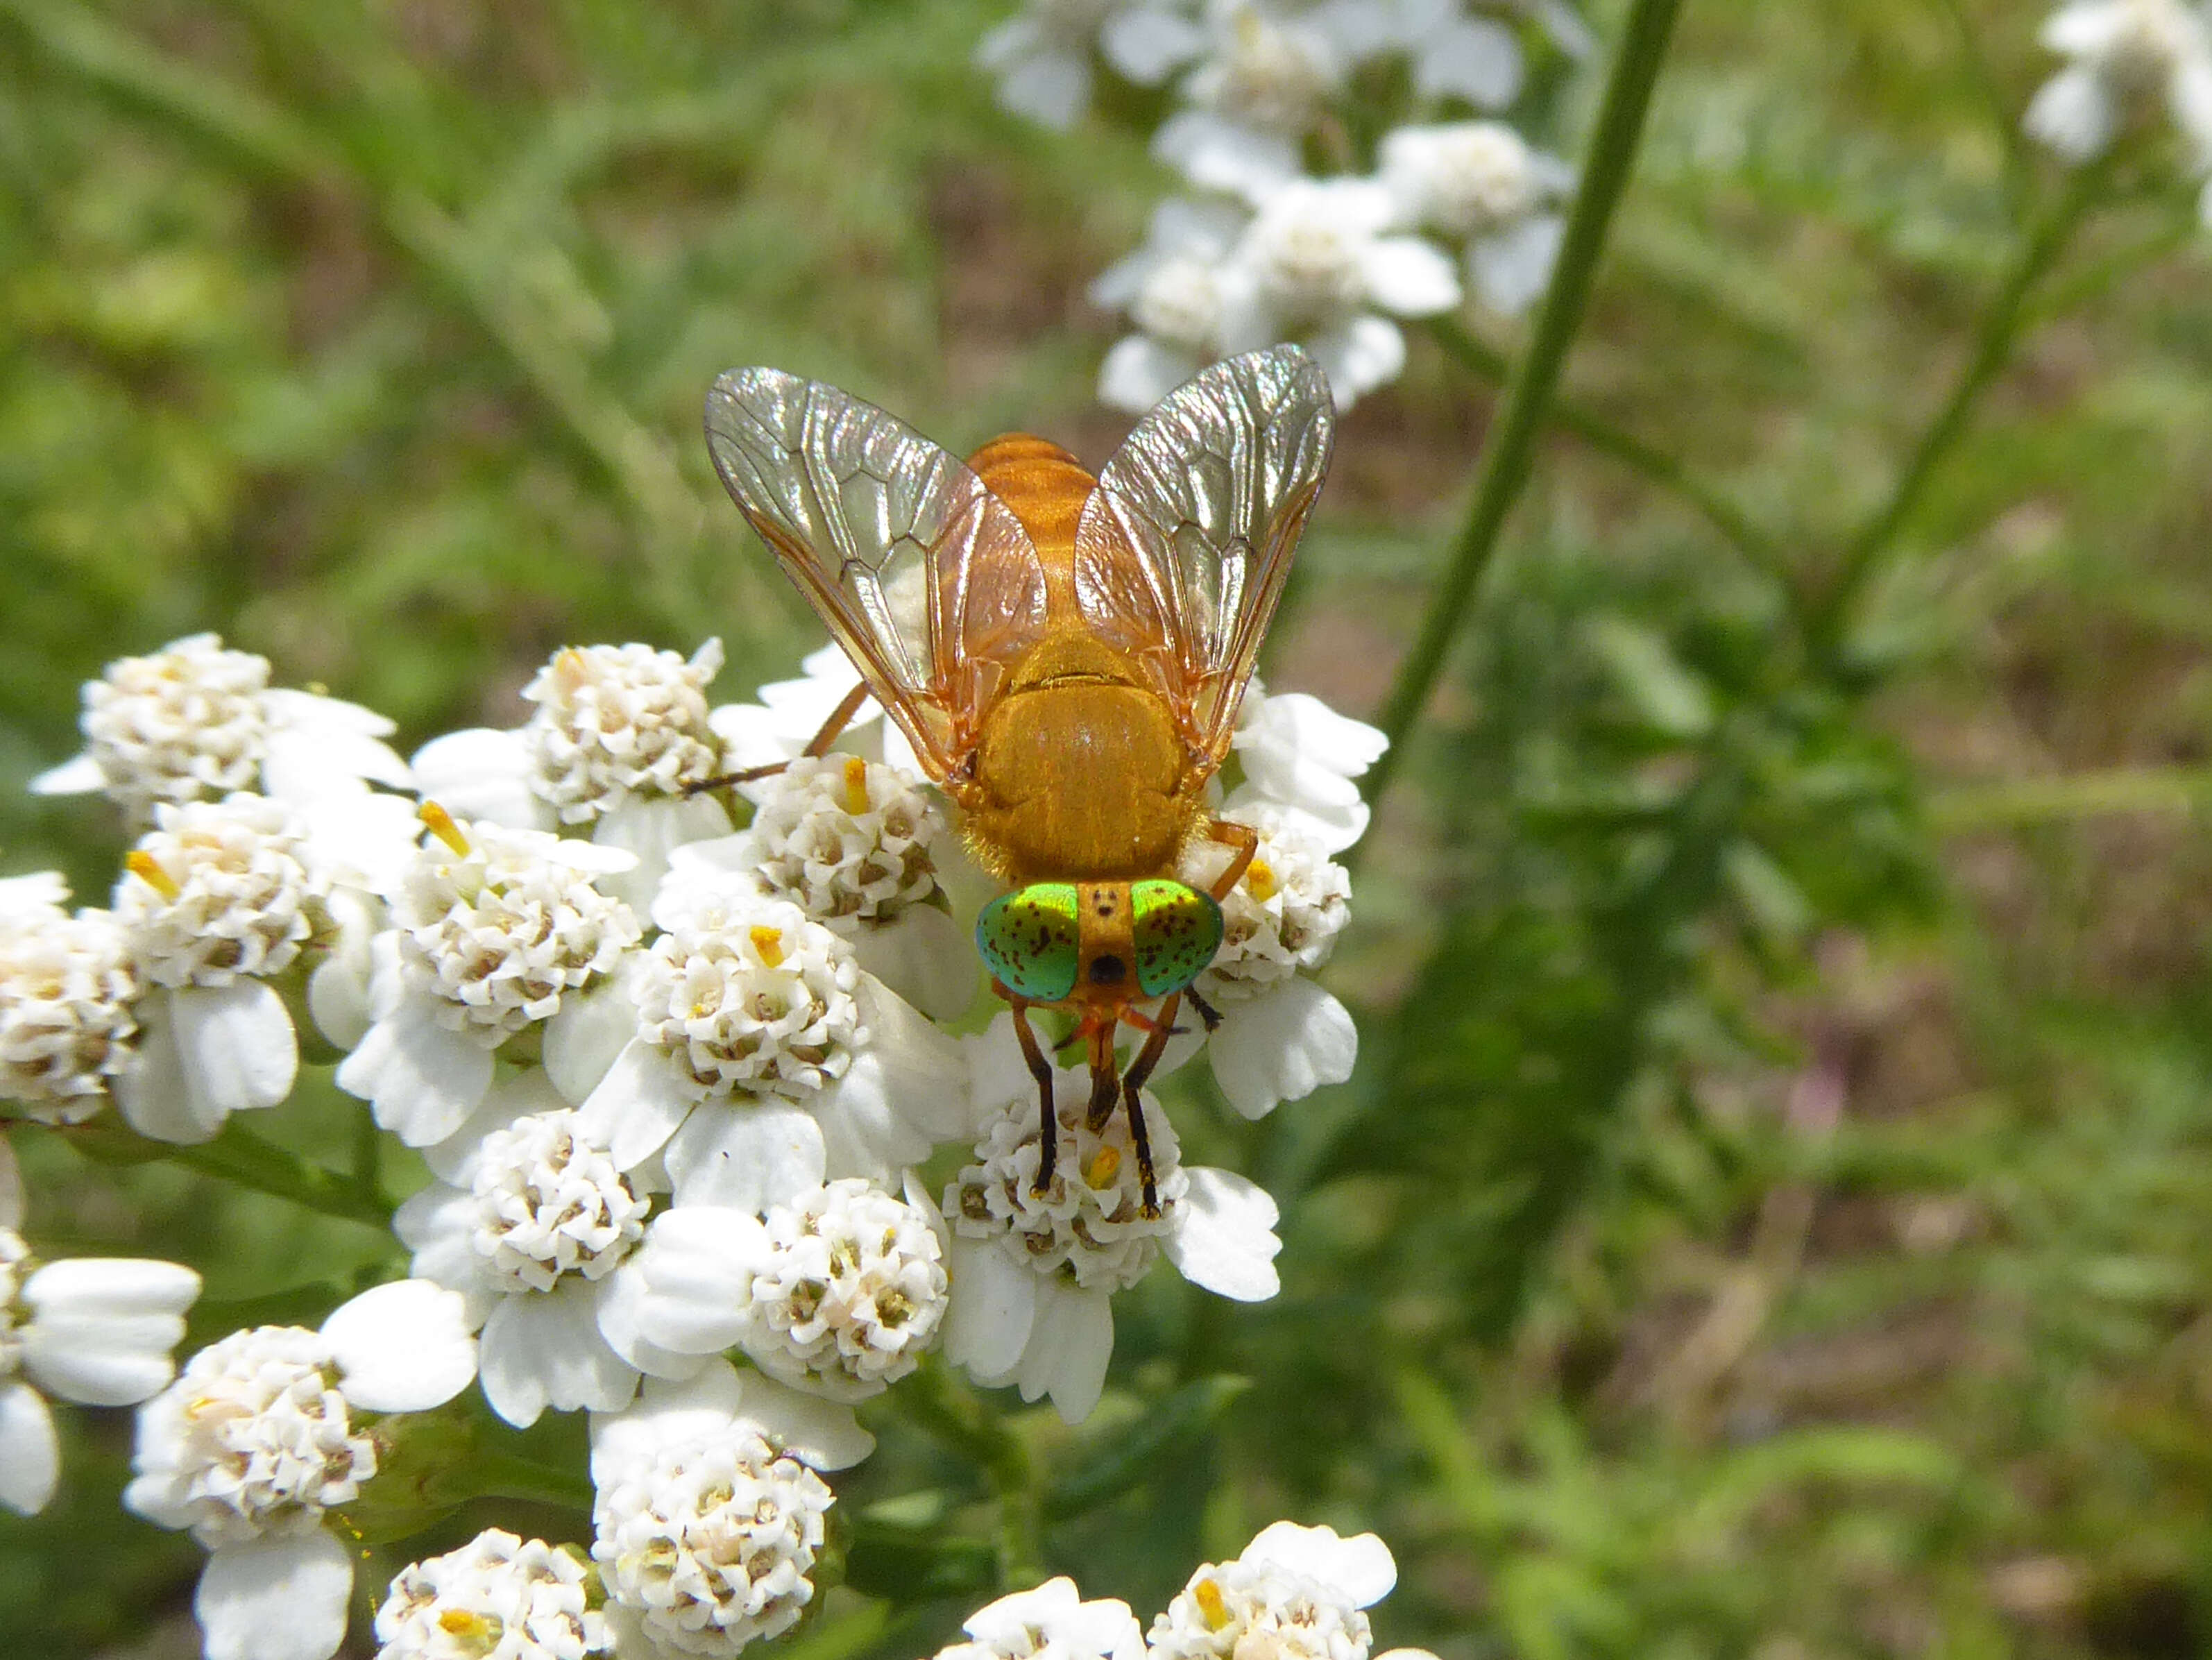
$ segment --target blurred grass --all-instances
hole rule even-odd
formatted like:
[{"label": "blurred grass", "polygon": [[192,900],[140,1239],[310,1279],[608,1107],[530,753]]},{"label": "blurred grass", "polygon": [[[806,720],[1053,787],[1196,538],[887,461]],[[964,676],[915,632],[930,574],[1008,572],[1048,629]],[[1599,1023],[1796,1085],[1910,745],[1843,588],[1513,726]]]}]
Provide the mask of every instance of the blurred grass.
[{"label": "blurred grass", "polygon": [[[1379,1637],[1477,1656],[2194,1655],[2212,1645],[2212,1012],[2202,773],[2212,720],[2212,301],[2188,201],[2143,155],[2030,313],[2039,325],[1907,523],[1836,666],[1800,648],[1785,595],[1678,500],[1571,435],[1548,441],[1448,687],[1379,826],[1334,984],[1361,1009],[1366,1053],[1355,1082],[1249,1128],[1194,1100],[1177,1116],[1192,1156],[1252,1170],[1285,1201],[1285,1296],[1231,1310],[1158,1276],[1121,1306],[1115,1395],[1084,1437],[1027,1414],[1015,1426],[1045,1475],[1103,1502],[1047,1532],[1048,1562],[1149,1614],[1192,1567],[1279,1515],[1382,1530],[1404,1567]],[[1000,115],[968,60],[997,4],[427,5],[0,3],[0,860],[105,891],[120,841],[98,806],[31,800],[21,781],[72,751],[76,685],[111,656],[206,627],[399,719],[410,741],[458,723],[515,720],[514,688],[563,641],[726,637],[728,696],[790,669],[815,633],[716,492],[696,430],[701,389],[724,366],[763,361],[852,386],[954,446],[1030,425],[1100,460],[1119,431],[1088,392],[1109,328],[1081,293],[1135,239],[1163,180],[1115,112],[1064,138]],[[1707,1],[1687,15],[1566,389],[1578,407],[1674,456],[1756,526],[1809,592],[1835,570],[1961,365],[1976,311],[2057,181],[2009,129],[2043,73],[2033,8],[1985,0]],[[1371,713],[1415,620],[1489,410],[1489,391],[1420,341],[1404,382],[1356,410],[1267,674]],[[42,1246],[172,1250],[209,1274],[208,1333],[257,1294],[299,1290],[306,1311],[392,1260],[388,1241],[162,1168],[100,1166],[23,1134]],[[128,1415],[77,1411],[58,1508],[0,1528],[0,1613],[9,1652],[76,1654],[137,1640],[185,1608],[197,1552],[118,1513]],[[887,1626],[842,1594],[810,1643],[830,1655],[927,1652],[985,1590],[933,1538],[988,1532],[983,1474],[913,1425],[886,1417],[884,1452],[842,1484],[856,1582],[904,1589],[914,1611]],[[1148,1471],[1115,1471],[1111,1446],[1151,1405],[1186,1431]],[[343,1158],[313,1094],[266,1128],[313,1157]],[[574,1518],[489,1505],[443,1523],[425,1549],[495,1519],[558,1529]],[[1544,89],[1526,112],[1544,137],[1573,149],[1580,102]]]}]

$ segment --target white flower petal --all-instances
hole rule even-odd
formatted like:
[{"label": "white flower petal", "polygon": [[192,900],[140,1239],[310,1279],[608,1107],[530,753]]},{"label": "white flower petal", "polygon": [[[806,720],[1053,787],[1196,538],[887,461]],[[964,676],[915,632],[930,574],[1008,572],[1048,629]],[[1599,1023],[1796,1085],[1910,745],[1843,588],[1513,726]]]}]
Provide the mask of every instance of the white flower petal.
[{"label": "white flower petal", "polygon": [[348,1548],[325,1528],[311,1531],[219,1548],[211,1554],[198,1584],[193,1606],[204,1635],[204,1660],[329,1660],[343,1642],[353,1580],[352,1559]]},{"label": "white flower petal", "polygon": [[702,1104],[668,1140],[663,1154],[677,1205],[707,1205],[755,1213],[822,1186],[826,1173],[823,1131],[812,1113],[782,1103],[754,1104],[735,1098]]},{"label": "white flower petal", "polygon": [[470,1335],[467,1306],[459,1293],[424,1279],[409,1279],[374,1287],[355,1297],[333,1312],[319,1329],[343,1376],[343,1389],[349,1402],[374,1412],[423,1411],[442,1404],[463,1390],[477,1370],[477,1341]]},{"label": "white flower petal", "polygon": [[1361,265],[1370,301],[1382,309],[1404,316],[1422,316],[1448,310],[1460,303],[1462,290],[1450,259],[1438,248],[1419,236],[1378,237],[1362,250]]},{"label": "white flower petal", "polygon": [[1222,1025],[1209,1037],[1207,1049],[1215,1077],[1229,1103],[1248,1120],[1263,1116],[1281,1102],[1300,1099],[1324,1084],[1341,1083],[1350,1077],[1357,1055],[1357,1031],[1349,1012],[1337,999],[1308,979],[1296,976],[1279,982],[1265,992],[1224,1008]]},{"label": "white flower petal", "polygon": [[951,1292],[942,1329],[944,1350],[948,1360],[968,1370],[978,1381],[993,1385],[1010,1380],[1027,1347],[1036,1310],[1040,1277],[1011,1259],[992,1242],[955,1238],[951,1242],[948,1261]]},{"label": "white flower petal", "polygon": [[1502,315],[1518,316],[1539,298],[1549,281],[1565,233],[1565,220],[1558,214],[1540,214],[1523,220],[1499,234],[1477,240],[1468,251],[1470,280],[1484,306]]},{"label": "white flower petal", "polygon": [[1190,1186],[1177,1211],[1177,1225],[1164,1243],[1165,1254],[1189,1282],[1236,1301],[1257,1303],[1278,1294],[1281,1282],[1273,1262],[1282,1245],[1273,1229],[1280,1216],[1271,1195],[1240,1176],[1212,1167],[1185,1167]]},{"label": "white flower petal", "polygon": [[200,1277],[191,1269],[167,1262],[124,1259],[72,1259],[48,1265],[34,1273],[22,1288],[21,1298],[33,1316],[22,1333],[24,1365],[47,1392],[88,1405],[132,1405],[158,1392],[173,1377],[173,1350],[184,1335],[183,1315],[200,1292]]},{"label": "white flower petal", "polygon": [[545,1409],[616,1411],[629,1402],[640,1375],[612,1352],[599,1331],[596,1286],[575,1280],[548,1292],[521,1292],[504,1298],[494,1309],[481,1335],[481,1380],[486,1400],[499,1416],[518,1427],[528,1427]]},{"label": "white flower petal", "polygon": [[556,823],[552,807],[529,787],[534,763],[521,731],[477,728],[459,731],[433,740],[414,753],[410,764],[416,790],[423,800],[434,802],[457,818],[489,821],[519,828],[551,830]]},{"label": "white flower petal", "polygon": [[1147,412],[1170,392],[1194,376],[1201,366],[1196,356],[1139,333],[1126,337],[1111,347],[1100,364],[1097,398],[1109,407],[1135,415]]},{"label": "white flower petal", "polygon": [[582,1126],[607,1146],[617,1168],[627,1171],[660,1149],[694,1108],[694,1098],[684,1089],[677,1067],[659,1048],[635,1038],[619,1052],[600,1081],[578,1107]]},{"label": "white flower petal", "polygon": [[673,849],[689,843],[729,836],[731,828],[727,812],[714,796],[703,794],[687,797],[654,797],[635,794],[599,818],[592,839],[596,845],[623,848],[635,855],[638,862],[628,871],[602,877],[596,885],[642,914],[648,911]]},{"label": "white flower petal", "polygon": [[58,1484],[59,1461],[58,1443],[51,1412],[38,1391],[20,1381],[0,1389],[0,1505],[25,1516],[36,1515],[50,1502]]},{"label": "white flower petal", "polygon": [[90,753],[84,753],[33,777],[28,787],[32,794],[41,795],[58,795],[99,793],[106,787],[106,780],[98,763]]},{"label": "white flower petal", "polygon": [[393,1218],[393,1232],[413,1253],[409,1271],[414,1278],[431,1280],[470,1297],[494,1292],[495,1283],[484,1271],[484,1260],[474,1250],[474,1236],[481,1214],[481,1205],[471,1190],[450,1187],[441,1182],[431,1183],[401,1203]]},{"label": "white flower petal", "polygon": [[874,1449],[874,1437],[860,1426],[850,1408],[807,1394],[756,1372],[739,1375],[738,1416],[757,1426],[784,1450],[817,1470],[834,1471],[852,1467],[865,1460]]},{"label": "white flower petal", "polygon": [[2077,0],[2062,6],[2045,21],[2037,36],[2041,44],[2052,52],[2069,56],[2103,56],[2110,51],[2129,21],[2129,5],[2109,0]]},{"label": "white flower petal", "polygon": [[1414,60],[1415,90],[1425,96],[1458,95],[1482,109],[1497,110],[1510,105],[1519,94],[1523,76],[1523,58],[1517,40],[1506,26],[1489,18],[1465,18],[1428,38]]},{"label": "white flower petal", "polygon": [[596,1316],[599,1334],[611,1351],[633,1370],[658,1377],[684,1379],[696,1372],[705,1362],[701,1354],[678,1352],[647,1339],[639,1322],[647,1286],[638,1256],[635,1254],[597,1285]]},{"label": "white flower petal", "polygon": [[997,100],[1010,112],[1029,118],[1062,131],[1073,126],[1089,107],[1091,88],[1091,71],[1087,61],[1072,53],[1049,53],[1030,58],[1012,67],[998,83]]},{"label": "white flower petal", "polygon": [[137,1061],[113,1081],[114,1096],[127,1122],[143,1136],[180,1145],[206,1142],[219,1133],[228,1115],[193,1091],[177,1043],[170,994],[158,991],[141,1000],[137,1008],[139,1025]]},{"label": "white flower petal", "polygon": [[440,1180],[466,1189],[470,1181],[469,1161],[485,1137],[525,1116],[564,1110],[571,1104],[555,1087],[548,1070],[538,1067],[526,1067],[492,1084],[478,1105],[451,1135],[421,1149],[426,1162]]},{"label": "white flower petal", "polygon": [[678,1353],[714,1353],[734,1347],[746,1328],[745,1310],[751,1277],[770,1247],[762,1220],[748,1212],[716,1206],[686,1204],[671,1208],[653,1223],[636,1259],[646,1289],[638,1310],[638,1329],[653,1342]]},{"label": "white flower petal", "polygon": [[1116,12],[1107,18],[1101,31],[1100,46],[1103,56],[1116,71],[1136,84],[1158,85],[1175,68],[1199,56],[1206,46],[1206,34],[1197,23],[1164,9],[1146,7]]},{"label": "white flower petal", "polygon": [[969,933],[954,916],[932,904],[909,904],[888,923],[862,926],[851,939],[861,968],[933,1020],[952,1023],[964,1015],[974,1001],[979,987],[979,960]]},{"label": "white flower petal", "polygon": [[2107,149],[2118,128],[2119,112],[2101,76],[2078,64],[2061,71],[2041,88],[2032,100],[2023,119],[2023,130],[2067,161],[2079,164],[2092,159]]},{"label": "white flower petal", "polygon": [[168,994],[177,1049],[188,1088],[204,1106],[201,1116],[218,1122],[231,1111],[275,1107],[289,1095],[298,1068],[297,1041],[289,1011],[278,994],[263,981],[242,980],[224,987],[188,987]]},{"label": "white flower petal", "polygon": [[1299,158],[1296,146],[1285,137],[1249,128],[1207,109],[1184,109],[1170,117],[1156,131],[1151,153],[1201,188],[1224,192],[1258,203],[1299,174]]},{"label": "white flower petal", "polygon": [[1364,393],[1395,379],[1402,369],[1407,352],[1402,334],[1395,322],[1371,313],[1360,313],[1340,326],[1307,339],[1304,345],[1326,373],[1339,410],[1349,409]]},{"label": "white flower petal", "polygon": [[1388,1596],[1396,1584],[1397,1572],[1388,1547],[1373,1533],[1343,1538],[1327,1527],[1305,1527],[1283,1520],[1264,1529],[1239,1555],[1246,1565],[1278,1567],[1318,1580],[1362,1608]]},{"label": "white flower petal", "polygon": [[724,1433],[736,1415],[743,1393],[736,1370],[726,1360],[714,1359],[690,1377],[679,1380],[645,1379],[633,1404],[617,1413],[592,1414],[590,1477],[602,1489],[614,1485],[625,1468],[651,1459],[659,1449]]},{"label": "white flower petal", "polygon": [[1103,1391],[1114,1342],[1110,1298],[1107,1292],[1052,1285],[1038,1300],[1037,1316],[1016,1380],[1025,1402],[1048,1394],[1063,1420],[1072,1426],[1082,1423],[1095,1408]]},{"label": "white flower petal", "polygon": [[558,1104],[581,1104],[597,1087],[637,1031],[637,1009],[617,979],[611,978],[584,991],[565,994],[560,1008],[544,1025],[542,1052],[544,1073],[562,1099]]},{"label": "white flower petal", "polygon": [[334,1075],[339,1089],[371,1102],[377,1122],[411,1146],[428,1146],[452,1136],[483,1102],[494,1078],[493,1052],[466,1033],[449,1030],[440,1023],[433,998],[404,992],[392,1012],[379,1019]]}]

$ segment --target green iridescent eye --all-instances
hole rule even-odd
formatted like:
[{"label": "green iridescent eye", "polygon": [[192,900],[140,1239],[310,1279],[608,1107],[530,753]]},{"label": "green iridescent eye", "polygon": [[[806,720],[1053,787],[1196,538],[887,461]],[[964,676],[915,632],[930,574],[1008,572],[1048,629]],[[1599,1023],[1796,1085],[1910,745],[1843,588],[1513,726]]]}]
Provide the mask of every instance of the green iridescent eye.
[{"label": "green iridescent eye", "polygon": [[1074,990],[1080,959],[1077,888],[1073,884],[1035,884],[995,899],[983,909],[975,925],[979,953],[997,981],[1018,997],[1036,1002],[1059,1002]]},{"label": "green iridescent eye", "polygon": [[1190,984],[1212,962],[1223,939],[1224,922],[1221,909],[1212,898],[1177,881],[1150,878],[1133,884],[1133,935],[1139,984],[1146,997],[1165,996]]}]

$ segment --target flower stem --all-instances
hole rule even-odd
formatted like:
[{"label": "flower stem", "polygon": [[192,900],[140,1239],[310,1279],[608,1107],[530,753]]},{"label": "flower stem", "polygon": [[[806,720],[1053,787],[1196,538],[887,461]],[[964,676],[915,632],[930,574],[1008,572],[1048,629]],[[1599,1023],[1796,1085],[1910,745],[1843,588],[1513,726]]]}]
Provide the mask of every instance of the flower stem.
[{"label": "flower stem", "polygon": [[1680,0],[1635,0],[1608,80],[1565,237],[1525,354],[1507,383],[1497,418],[1483,453],[1467,519],[1454,544],[1446,572],[1430,601],[1419,635],[1401,666],[1380,720],[1390,745],[1370,775],[1370,800],[1379,801],[1403,757],[1406,739],[1425,708],[1465,613],[1495,550],[1504,524],[1530,473],[1534,445],[1584,312],[1613,213],[1626,186],[1654,88],[1680,7]]},{"label": "flower stem", "polygon": [[951,1378],[940,1358],[930,1357],[893,1397],[919,1426],[982,1467],[997,1497],[999,1511],[999,1579],[1004,1590],[1026,1589],[1043,1581],[1043,1506],[1029,1450],[993,1409]]},{"label": "flower stem", "polygon": [[2007,366],[2028,318],[2027,303],[2034,288],[2060,258],[2109,177],[2109,166],[2100,163],[2077,170],[2063,194],[2027,232],[1978,326],[1974,347],[1951,392],[1917,442],[1884,505],[1850,543],[1838,572],[1808,610],[1807,635],[1822,654],[1832,654],[1836,635],[1865,587],[1918,506],[1938,467],[1964,434],[1981,399]]},{"label": "flower stem", "polygon": [[[1784,566],[1778,545],[1717,489],[1696,477],[1680,461],[1570,399],[1558,397],[1551,405],[1548,423],[1578,438],[1600,453],[1613,458],[1692,508],[1751,562],[1771,574],[1780,575]],[[1504,382],[1511,367],[1504,355],[1472,333],[1457,318],[1430,319],[1429,331],[1450,356],[1472,373],[1493,385]]]},{"label": "flower stem", "polygon": [[162,1153],[169,1161],[264,1194],[285,1199],[320,1213],[383,1230],[389,1227],[394,1207],[379,1192],[314,1164],[252,1133],[233,1118],[213,1140],[197,1146],[163,1147]]},{"label": "flower stem", "polygon": [[2193,767],[2172,769],[2122,769],[1980,785],[1959,786],[1937,792],[1929,801],[1929,815],[1936,828],[1948,833],[1966,834],[2107,816],[2151,812],[2184,814],[2212,814],[2212,768]]}]

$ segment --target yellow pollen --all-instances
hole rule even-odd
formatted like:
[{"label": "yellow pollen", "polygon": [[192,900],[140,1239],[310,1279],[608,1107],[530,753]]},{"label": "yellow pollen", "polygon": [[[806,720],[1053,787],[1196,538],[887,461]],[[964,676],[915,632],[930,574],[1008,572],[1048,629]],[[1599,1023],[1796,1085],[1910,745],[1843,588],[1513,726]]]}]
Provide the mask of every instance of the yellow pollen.
[{"label": "yellow pollen", "polygon": [[468,1652],[485,1654],[496,1645],[503,1633],[503,1622],[495,1616],[459,1608],[449,1608],[439,1614],[437,1624],[442,1631],[454,1639]]},{"label": "yellow pollen", "polygon": [[437,838],[458,855],[465,857],[471,852],[471,845],[450,814],[434,801],[424,800],[418,808],[417,817]]},{"label": "yellow pollen", "polygon": [[1271,899],[1279,890],[1279,879],[1270,866],[1256,857],[1249,864],[1243,881],[1255,898],[1262,903]]},{"label": "yellow pollen", "polygon": [[1103,1190],[1114,1185],[1121,1161],[1121,1156],[1118,1149],[1111,1145],[1102,1145],[1085,1168],[1085,1178],[1087,1185],[1094,1190]]},{"label": "yellow pollen", "polygon": [[552,666],[556,683],[564,693],[573,694],[588,678],[586,661],[581,653],[574,648],[566,648],[556,654]]},{"label": "yellow pollen", "polygon": [[1229,1622],[1230,1615],[1222,1593],[1218,1584],[1210,1578],[1200,1581],[1192,1590],[1192,1596],[1210,1630],[1218,1631]]},{"label": "yellow pollen", "polygon": [[181,895],[181,887],[155,860],[151,854],[143,850],[135,849],[126,855],[125,862],[131,873],[152,888],[166,900],[173,903]]},{"label": "yellow pollen", "polygon": [[764,925],[752,927],[749,931],[749,938],[757,953],[764,965],[771,969],[780,966],[786,956],[781,932],[775,927]]},{"label": "yellow pollen", "polygon": [[843,765],[843,807],[850,814],[858,817],[869,811],[870,802],[866,784],[866,762],[855,755],[846,759]]}]

